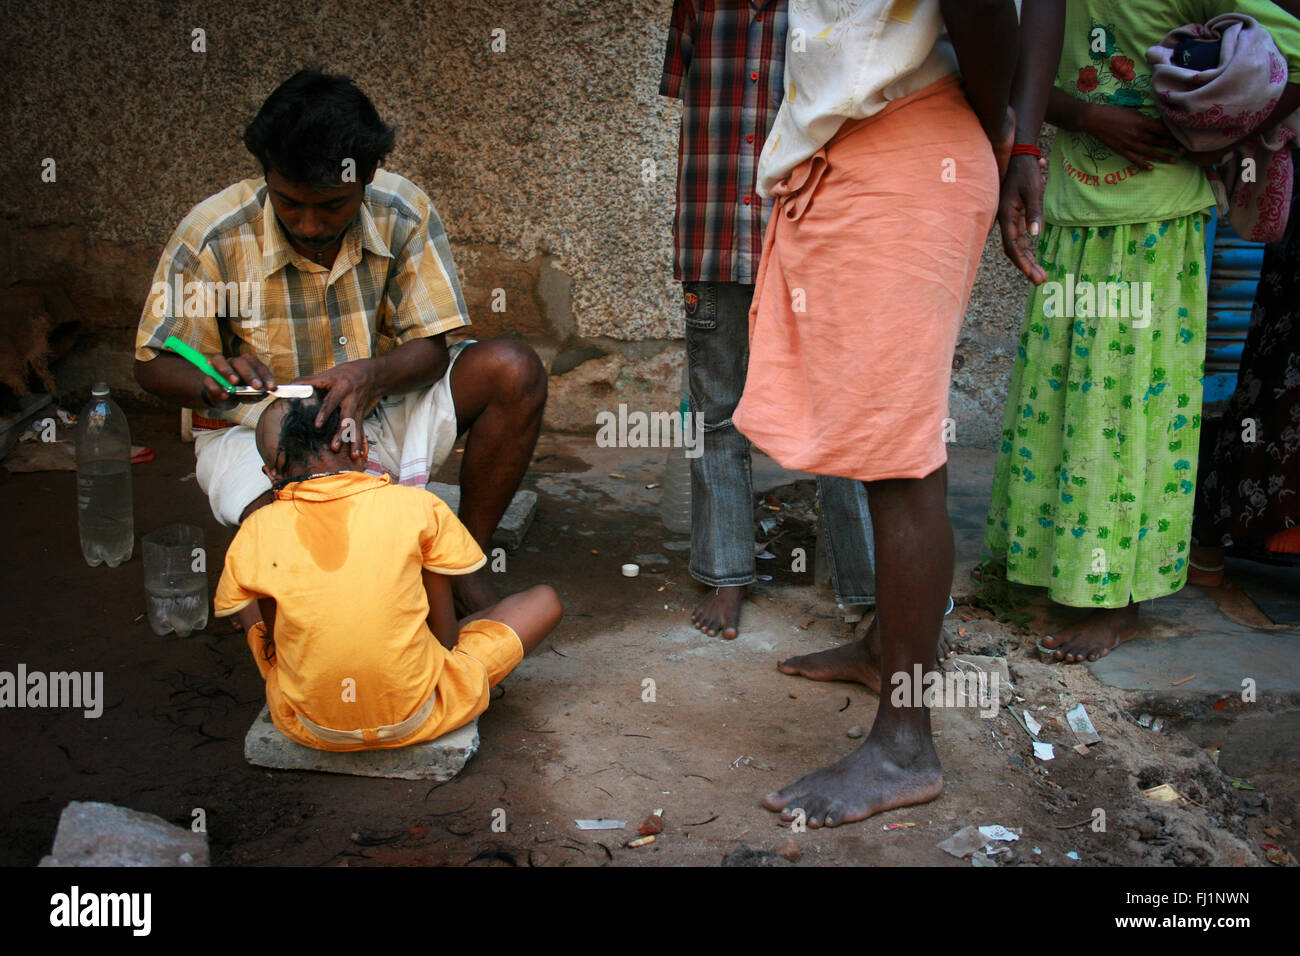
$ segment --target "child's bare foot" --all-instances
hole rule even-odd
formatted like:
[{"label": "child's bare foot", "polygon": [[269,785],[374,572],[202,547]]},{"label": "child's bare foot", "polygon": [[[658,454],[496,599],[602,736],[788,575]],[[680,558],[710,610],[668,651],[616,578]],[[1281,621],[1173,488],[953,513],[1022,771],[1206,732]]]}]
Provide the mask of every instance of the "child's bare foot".
[{"label": "child's bare foot", "polygon": [[[782,673],[822,681],[849,681],[863,684],[877,693],[881,693],[881,641],[876,618],[874,614],[867,625],[865,635],[855,641],[819,652],[793,657],[781,662],[777,666]],[[935,665],[939,666],[954,653],[946,631],[941,630]]]},{"label": "child's bare foot", "polygon": [[691,615],[692,624],[698,629],[711,636],[719,634],[725,639],[730,640],[738,637],[738,625],[742,603],[747,591],[746,586],[718,587],[695,608]]},{"label": "child's bare foot", "polygon": [[780,791],[766,795],[762,804],[769,810],[781,812],[782,820],[795,820],[797,810],[803,810],[805,824],[810,828],[831,827],[862,820],[885,810],[928,802],[939,795],[943,783],[939,760],[931,740],[906,727],[895,734],[879,733],[875,728],[859,749],[836,762],[806,776]]},{"label": "child's bare foot", "polygon": [[1101,610],[1062,630],[1060,634],[1047,636],[1041,642],[1044,647],[1055,652],[1050,656],[1056,660],[1071,663],[1097,660],[1136,635],[1138,616],[1138,605],[1130,603],[1127,607]]},{"label": "child's bare foot", "polygon": [[480,611],[496,603],[498,599],[494,589],[488,582],[485,571],[481,569],[470,574],[454,577],[452,581],[453,604],[456,617],[460,619]]}]

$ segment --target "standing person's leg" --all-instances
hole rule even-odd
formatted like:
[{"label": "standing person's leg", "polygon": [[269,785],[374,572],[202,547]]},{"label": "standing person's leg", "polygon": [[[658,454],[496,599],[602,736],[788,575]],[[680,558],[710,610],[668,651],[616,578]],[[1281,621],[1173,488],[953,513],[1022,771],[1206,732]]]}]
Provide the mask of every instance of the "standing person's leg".
[{"label": "standing person's leg", "polygon": [[735,283],[684,282],[686,340],[692,412],[703,413],[703,453],[692,459],[692,534],[690,570],[693,577],[714,589],[692,612],[691,621],[700,631],[730,639],[737,636],[741,605],[748,587],[755,579],[755,568],[750,443],[730,421],[744,388],[748,361],[748,315],[754,286]]},{"label": "standing person's leg", "polygon": [[823,528],[826,536],[826,551],[834,592],[838,603],[846,607],[875,605],[874,536],[866,490],[862,483],[853,479],[820,475],[817,479],[817,491]]},{"label": "standing person's leg", "polygon": [[1169,220],[1116,226],[1080,238],[1078,254],[1057,261],[1078,262],[1077,276],[1117,274],[1120,282],[1142,293],[1131,313],[1073,321],[1066,336],[1070,354],[1085,361],[1070,361],[1062,382],[1067,399],[1062,421],[1046,420],[1054,435],[1047,443],[1032,423],[1021,441],[1031,456],[1043,448],[1053,454],[1023,459],[1019,474],[1060,461],[1050,538],[1025,521],[1015,522],[1008,554],[1008,577],[1019,581],[1021,556],[1010,552],[1045,539],[1051,546],[1049,563],[1038,569],[1055,603],[1098,609],[1041,642],[1055,659],[1070,662],[1098,659],[1137,635],[1138,603],[1176,592],[1185,585],[1199,445],[1206,324],[1203,215],[1199,212]]},{"label": "standing person's leg", "polygon": [[1300,272],[1300,163],[1295,164],[1289,223],[1282,239],[1265,247],[1261,273],[1242,356],[1238,384],[1226,404],[1216,440],[1211,443],[1209,433],[1203,434],[1188,582],[1215,587],[1223,582],[1225,545],[1243,545],[1261,550],[1286,550],[1287,535],[1300,533],[1300,441],[1279,441],[1300,419]]},{"label": "standing person's leg", "polygon": [[[922,479],[895,479],[867,483],[876,540],[877,572],[877,613],[882,641],[883,674],[905,676],[907,683],[932,666],[948,596],[954,559],[952,532],[945,501],[946,470],[946,465]],[[933,800],[942,790],[941,766],[931,738],[929,708],[908,703],[896,703],[892,693],[882,693],[873,728],[859,750],[765,798],[764,805],[789,820],[801,809],[810,828],[859,821],[883,810]]]},{"label": "standing person's leg", "polygon": [[[837,598],[842,604],[876,604],[877,580],[872,569],[877,559],[866,484],[848,479],[819,476],[819,490],[828,540],[827,551]],[[859,627],[862,636],[850,642],[819,652],[794,657],[778,663],[781,673],[824,681],[842,680],[860,683],[879,693],[881,689],[881,646],[878,610],[865,625]],[[941,662],[953,653],[941,628],[934,663]],[[946,503],[946,467],[943,490]]]},{"label": "standing person's leg", "polygon": [[[951,582],[954,543],[946,508],[942,421],[947,416],[953,351],[997,202],[997,165],[991,148],[956,81],[943,81],[890,113],[844,124],[825,151],[792,173],[773,220],[752,344],[751,379],[767,387],[747,390],[735,415],[740,429],[784,465],[819,473],[856,475],[866,481],[876,547],[877,605],[883,684],[897,673],[913,686],[934,660]],[[942,772],[931,736],[929,711],[902,686],[882,695],[871,732],[859,750],[765,798],[763,805],[814,826],[843,824],[895,807],[932,800],[943,788]],[[965,172],[953,186],[931,187],[925,169],[951,156]],[[806,312],[796,312],[786,297],[806,288]],[[885,180],[891,187],[887,196],[874,187]]]},{"label": "standing person's leg", "polygon": [[[1088,639],[1114,644],[1135,634],[1137,608],[1127,600],[1135,566],[1129,555],[1145,535],[1138,521],[1143,480],[1133,490],[1119,487],[1143,474],[1134,461],[1122,469],[1115,451],[1134,430],[1120,426],[1137,423],[1130,391],[1138,381],[1148,382],[1123,355],[1122,341],[1133,333],[1113,320],[1103,334],[1099,320],[1080,321],[1051,301],[1068,276],[1105,275],[1111,261],[1115,230],[1106,230],[1107,236],[1047,223],[1038,244],[1038,260],[1051,280],[1030,290],[1010,380],[986,526],[985,545],[1010,582],[1046,588],[1057,606],[1087,607],[1093,602],[1101,608],[1080,622]],[[1078,624],[1043,642],[1050,649],[1062,638],[1072,646],[1056,656],[1063,660],[1073,651]],[[1104,576],[1089,570],[1098,545],[1111,552]],[[1093,387],[1097,378],[1106,387]]]}]

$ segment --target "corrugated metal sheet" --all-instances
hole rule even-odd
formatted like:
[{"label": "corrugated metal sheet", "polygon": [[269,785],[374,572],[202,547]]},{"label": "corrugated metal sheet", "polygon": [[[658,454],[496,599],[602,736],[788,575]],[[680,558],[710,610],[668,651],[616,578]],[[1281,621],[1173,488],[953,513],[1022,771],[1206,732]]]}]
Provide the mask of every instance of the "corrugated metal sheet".
[{"label": "corrugated metal sheet", "polygon": [[1232,230],[1226,219],[1219,219],[1217,215],[1210,220],[1207,232],[1208,305],[1204,392],[1204,402],[1225,401],[1235,386],[1263,260],[1264,243],[1245,241]]}]

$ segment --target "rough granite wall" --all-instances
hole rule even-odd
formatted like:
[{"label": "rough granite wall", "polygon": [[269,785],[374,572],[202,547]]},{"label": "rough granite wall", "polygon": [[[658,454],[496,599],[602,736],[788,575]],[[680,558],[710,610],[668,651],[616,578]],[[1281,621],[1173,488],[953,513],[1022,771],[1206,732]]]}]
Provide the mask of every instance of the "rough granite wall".
[{"label": "rough granite wall", "polygon": [[[478,334],[524,333],[558,374],[588,359],[604,365],[582,371],[587,386],[558,387],[552,425],[595,429],[581,401],[617,393],[633,404],[674,408],[682,329],[679,289],[671,278],[671,233],[679,107],[657,94],[670,0],[550,0],[542,5],[483,0],[288,3],[96,2],[53,0],[39,6],[3,0],[0,52],[0,226],[6,288],[21,283],[72,306],[82,318],[82,339],[54,368],[61,388],[76,390],[98,373],[130,389],[131,338],[157,257],[171,229],[193,204],[234,181],[260,173],[238,139],[244,125],[277,83],[308,62],[353,76],[400,135],[389,166],[430,192],[449,231]],[[953,410],[960,444],[988,443],[996,432],[1026,287],[1006,264],[995,242],[990,243],[955,364]],[[507,312],[493,314],[489,305],[494,288],[505,289]],[[42,160],[55,159],[57,181],[41,182]],[[493,30],[504,30],[505,52],[492,51]],[[203,29],[206,52],[194,52],[194,29]],[[656,175],[646,182],[646,159]]]}]

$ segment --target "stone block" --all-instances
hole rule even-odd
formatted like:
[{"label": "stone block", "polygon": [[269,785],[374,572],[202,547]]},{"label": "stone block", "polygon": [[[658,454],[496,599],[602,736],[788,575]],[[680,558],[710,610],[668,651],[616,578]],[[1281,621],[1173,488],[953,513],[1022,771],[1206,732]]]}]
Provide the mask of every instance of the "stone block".
[{"label": "stone block", "polygon": [[140,866],[185,867],[208,866],[209,852],[206,835],[171,824],[156,816],[105,803],[72,801],[62,811],[51,854],[39,861],[42,867],[129,867]]},{"label": "stone block", "polygon": [[303,746],[285,737],[273,724],[268,709],[265,705],[248,732],[245,742],[245,757],[250,764],[276,769],[301,770],[374,777],[447,781],[456,776],[479,747],[479,739],[476,720],[435,740],[395,749],[342,752],[323,751]]}]

